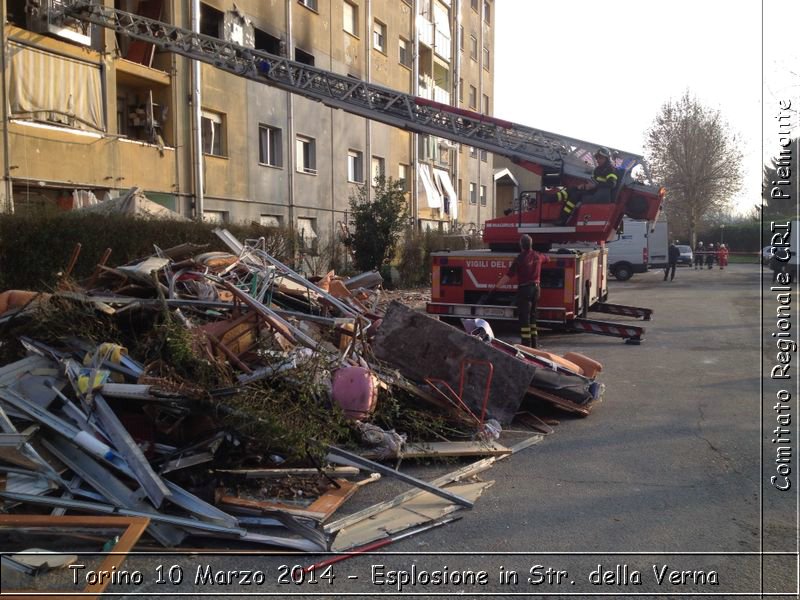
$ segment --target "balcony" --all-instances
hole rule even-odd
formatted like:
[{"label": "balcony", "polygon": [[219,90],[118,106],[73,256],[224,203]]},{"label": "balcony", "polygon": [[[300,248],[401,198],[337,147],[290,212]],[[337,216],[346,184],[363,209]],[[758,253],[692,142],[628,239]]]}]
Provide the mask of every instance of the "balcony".
[{"label": "balcony", "polygon": [[437,86],[433,88],[433,100],[445,104],[450,104],[450,99],[451,95],[450,92],[444,89]]},{"label": "balcony", "polygon": [[419,43],[427,45],[429,47],[433,47],[434,43],[434,28],[433,23],[422,15],[417,15],[417,30],[419,41]]},{"label": "balcony", "polygon": [[434,44],[433,46],[435,54],[444,60],[449,62],[451,58],[451,39],[448,32],[442,30],[438,27],[434,27]]}]

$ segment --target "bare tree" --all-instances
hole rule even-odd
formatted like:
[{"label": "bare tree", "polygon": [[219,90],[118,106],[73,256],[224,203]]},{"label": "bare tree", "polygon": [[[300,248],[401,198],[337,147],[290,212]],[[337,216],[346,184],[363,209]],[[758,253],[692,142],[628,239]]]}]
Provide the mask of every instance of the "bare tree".
[{"label": "bare tree", "polygon": [[729,205],[731,196],[741,188],[742,178],[742,155],[738,147],[738,141],[732,133],[718,111],[704,106],[687,91],[679,100],[665,103],[647,133],[646,150],[651,169],[656,179],[666,187],[665,211],[677,221],[684,224],[689,233],[692,245],[696,243],[696,230],[703,216],[711,211],[724,209]]}]

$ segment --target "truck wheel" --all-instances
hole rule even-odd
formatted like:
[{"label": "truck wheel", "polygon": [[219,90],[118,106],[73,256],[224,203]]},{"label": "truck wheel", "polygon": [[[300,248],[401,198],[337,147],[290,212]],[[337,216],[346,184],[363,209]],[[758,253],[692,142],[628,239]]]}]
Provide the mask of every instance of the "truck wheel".
[{"label": "truck wheel", "polygon": [[627,263],[619,263],[613,266],[613,273],[616,279],[620,281],[627,281],[632,277],[633,273],[633,269],[631,265]]}]

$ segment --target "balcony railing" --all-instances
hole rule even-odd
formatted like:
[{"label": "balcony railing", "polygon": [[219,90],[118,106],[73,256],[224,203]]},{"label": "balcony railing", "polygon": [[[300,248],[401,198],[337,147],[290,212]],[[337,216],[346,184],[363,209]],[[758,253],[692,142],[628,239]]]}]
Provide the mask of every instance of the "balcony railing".
[{"label": "balcony railing", "polygon": [[448,33],[443,31],[437,27],[434,27],[434,52],[443,59],[449,62],[451,58],[451,39]]},{"label": "balcony railing", "polygon": [[434,28],[433,23],[422,15],[417,15],[417,27],[419,42],[431,47],[434,45]]},{"label": "balcony railing", "polygon": [[449,91],[439,87],[433,87],[433,100],[445,104],[450,104],[450,99],[451,95]]}]

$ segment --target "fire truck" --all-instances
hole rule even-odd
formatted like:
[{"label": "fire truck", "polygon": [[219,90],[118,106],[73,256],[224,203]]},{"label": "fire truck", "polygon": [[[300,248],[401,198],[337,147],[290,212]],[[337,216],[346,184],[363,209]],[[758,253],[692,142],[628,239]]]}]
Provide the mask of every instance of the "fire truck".
[{"label": "fire truck", "polygon": [[562,209],[555,191],[591,180],[595,150],[598,145],[450,106],[328,71],[279,56],[87,0],[57,0],[38,16],[57,26],[78,22],[94,24],[230,73],[318,101],[324,105],[413,132],[441,137],[501,155],[540,175],[543,188],[520,196],[518,210],[485,223],[484,239],[490,250],[484,253],[438,255],[434,257],[433,297],[427,312],[444,316],[485,316],[498,319],[514,319],[509,301],[514,289],[490,289],[511,258],[521,234],[531,235],[538,250],[565,243],[550,255],[554,259],[545,270],[541,317],[544,322],[620,337],[635,342],[641,340],[642,329],[586,320],[586,311],[592,310],[649,319],[651,310],[606,304],[607,291],[605,242],[615,233],[625,215],[638,219],[656,220],[664,193],[650,183],[643,157],[612,149],[619,180],[609,201],[601,204],[585,203],[577,207],[568,223],[556,224]]}]

